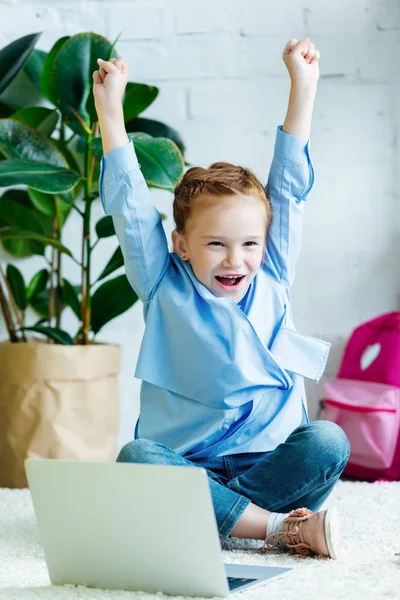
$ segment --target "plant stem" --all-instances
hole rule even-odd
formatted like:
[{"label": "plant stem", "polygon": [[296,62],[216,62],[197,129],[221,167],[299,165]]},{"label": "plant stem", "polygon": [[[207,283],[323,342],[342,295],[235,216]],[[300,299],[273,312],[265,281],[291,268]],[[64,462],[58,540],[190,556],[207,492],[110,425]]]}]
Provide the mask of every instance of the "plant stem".
[{"label": "plant stem", "polygon": [[[8,298],[9,305],[11,312],[11,314],[14,313],[14,317],[13,317],[20,328],[23,326],[23,319],[14,297],[12,290],[6,275],[3,270],[0,263],[0,274],[6,287]],[[25,334],[22,332],[22,337],[24,342],[26,342]]]},{"label": "plant stem", "polygon": [[49,295],[48,318],[48,323],[51,328],[52,324],[54,313],[54,283],[55,261],[55,255],[56,253],[55,248],[52,247],[51,252],[51,261],[49,278],[50,284]]},{"label": "plant stem", "polygon": [[59,132],[59,140],[63,145],[65,141],[65,128],[64,119],[62,118],[61,120]]},{"label": "plant stem", "polygon": [[86,139],[84,172],[85,184],[85,203],[82,242],[82,270],[81,293],[82,297],[81,306],[82,332],[82,343],[86,346],[89,342],[89,335],[91,323],[91,311],[90,300],[91,282],[90,278],[91,272],[91,242],[90,233],[92,196],[91,192],[92,176],[92,162],[93,158],[90,146],[92,135],[88,135]]},{"label": "plant stem", "polygon": [[[58,249],[56,252],[56,296],[55,301],[56,323],[56,328],[61,328],[62,300],[62,285],[63,287],[62,278],[62,254]],[[55,196],[56,222],[56,231],[57,239],[60,240],[61,238],[61,227],[60,200]]]},{"label": "plant stem", "polygon": [[85,216],[84,215],[84,214],[74,203],[72,206],[73,210],[74,209],[78,212],[81,217]]},{"label": "plant stem", "polygon": [[17,305],[11,288],[6,275],[0,265],[0,274],[6,287],[7,291],[9,304],[11,309],[14,314],[14,317],[20,327],[22,327],[23,322]]},{"label": "plant stem", "polygon": [[[90,187],[92,184],[94,171],[95,163],[95,156],[93,155],[91,156],[90,169],[89,173]],[[97,121],[94,127],[93,134],[94,138],[98,137],[99,131],[99,124]]]},{"label": "plant stem", "polygon": [[57,328],[61,328],[62,303],[62,283],[61,268],[62,256],[61,252],[57,251],[56,254],[56,287],[55,304],[56,326]]},{"label": "plant stem", "polygon": [[14,343],[19,341],[15,328],[10,308],[8,304],[7,300],[1,281],[0,282],[0,304],[4,317],[10,341]]},{"label": "plant stem", "polygon": [[[55,285],[56,259],[56,249],[52,246],[51,253],[51,263],[49,279],[50,280],[49,301],[48,318],[49,326],[52,327],[52,323],[55,311]],[[53,218],[52,235],[53,238],[56,238],[57,234],[57,217],[56,214]],[[49,343],[51,341],[49,337]]]},{"label": "plant stem", "polygon": [[82,268],[82,263],[73,256],[68,256],[68,258],[69,258],[74,262],[81,268]]}]

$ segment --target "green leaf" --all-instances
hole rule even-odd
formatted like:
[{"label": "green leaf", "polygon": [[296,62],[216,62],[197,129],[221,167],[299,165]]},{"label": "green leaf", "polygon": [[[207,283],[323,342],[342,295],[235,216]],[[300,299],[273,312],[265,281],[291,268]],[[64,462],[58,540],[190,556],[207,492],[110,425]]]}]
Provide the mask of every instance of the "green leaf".
[{"label": "green leaf", "polygon": [[59,194],[53,198],[59,203],[59,208],[61,223],[61,227],[63,227],[68,217],[72,211],[73,204],[73,200],[72,196],[73,196],[77,187],[80,187],[81,183],[79,183],[72,191],[65,194]]},{"label": "green leaf", "polygon": [[54,195],[41,192],[32,188],[28,188],[27,191],[29,197],[34,207],[41,213],[48,216],[53,216],[56,214],[55,203]]},{"label": "green leaf", "polygon": [[56,127],[59,118],[59,114],[57,110],[38,106],[27,107],[16,112],[12,115],[12,119],[20,122],[42,133],[47,137],[50,137]]},{"label": "green leaf", "polygon": [[[62,194],[57,194],[57,198],[61,200],[60,208],[62,225],[64,224],[75,202],[81,195],[84,185],[84,180],[80,179],[77,184],[73,189]],[[81,175],[81,168],[75,155],[66,144],[61,142],[58,140],[53,140],[53,141],[66,160],[71,170]],[[95,164],[95,170],[96,168],[96,162]]]},{"label": "green leaf", "polygon": [[[143,174],[148,185],[154,187],[165,189],[172,191],[183,176],[184,164],[182,156],[176,144],[170,140],[162,138],[142,139],[136,139],[133,137],[137,157]],[[129,136],[136,134],[130,134]]]},{"label": "green leaf", "polygon": [[[30,208],[29,204],[20,201],[18,196],[14,195],[15,190],[9,190],[0,197],[0,219],[4,224],[41,234],[46,233],[38,218]],[[26,195],[26,192],[19,190],[21,192]]]},{"label": "green leaf", "polygon": [[73,341],[70,335],[66,332],[60,329],[52,327],[35,326],[33,327],[27,327],[21,328],[21,331],[32,331],[43,335],[55,341],[59,344],[64,345],[73,345]]},{"label": "green leaf", "polygon": [[90,148],[97,161],[101,161],[101,160],[103,153],[102,143],[101,138],[93,138],[90,144]]},{"label": "green leaf", "polygon": [[51,84],[51,74],[53,67],[54,60],[60,50],[67,40],[70,39],[70,36],[64,36],[57,40],[51,49],[46,58],[44,62],[43,67],[42,73],[40,81],[40,90],[45,97],[54,105],[56,105],[56,101],[54,96],[53,96]]},{"label": "green leaf", "polygon": [[39,291],[30,298],[30,304],[33,309],[40,315],[48,320],[49,310],[49,289],[44,289]]},{"label": "green leaf", "polygon": [[[25,190],[8,190],[0,197],[0,226],[9,226],[43,235],[47,233],[51,233],[51,229],[47,232],[45,227],[46,223],[40,220],[40,215],[35,214],[31,203]],[[44,255],[44,251],[45,247],[41,244],[25,239],[9,239],[3,241],[3,245],[6,250],[13,255],[19,257],[27,257],[33,254]]]},{"label": "green leaf", "polygon": [[52,141],[59,151],[64,157],[70,169],[77,173],[81,173],[81,168],[77,159],[74,154],[66,144],[65,142],[61,142],[57,140],[52,139]]},{"label": "green leaf", "polygon": [[[50,138],[52,134],[55,130],[59,119],[59,114],[57,109],[53,109],[46,117],[37,127],[37,131],[44,134],[46,137]],[[57,140],[53,140],[57,144]]]},{"label": "green leaf", "polygon": [[8,264],[6,273],[8,282],[17,305],[20,309],[24,311],[27,307],[28,304],[25,281],[21,273],[18,268],[11,264]]},{"label": "green leaf", "polygon": [[100,172],[100,165],[99,161],[95,160],[94,165],[92,183],[91,191],[92,193],[96,193],[98,195],[99,186]]},{"label": "green leaf", "polygon": [[78,174],[68,169],[68,162],[63,153],[58,149],[57,144],[50,140],[42,133],[38,132],[24,124],[12,119],[1,119],[0,124],[0,149],[9,159],[0,162],[0,186],[10,186],[25,184],[37,190],[47,193],[62,194],[69,193],[81,181]]},{"label": "green leaf", "polygon": [[81,135],[85,135],[83,127],[75,115],[74,111],[79,115],[86,127],[90,127],[91,123],[98,120],[92,91],[93,83],[92,74],[98,67],[97,58],[101,57],[108,58],[112,48],[111,43],[105,38],[92,32],[84,32],[73,36],[63,42],[45,66],[44,79],[47,83],[46,92],[47,97],[60,109],[66,122],[72,130]]},{"label": "green leaf", "polygon": [[46,52],[34,48],[26,63],[24,67],[24,70],[33,83],[37,90],[41,91],[40,88],[40,81],[43,71],[45,61],[48,55]]},{"label": "green leaf", "polygon": [[72,254],[70,250],[61,244],[58,240],[34,233],[35,232],[25,231],[11,227],[0,227],[0,239],[18,239],[18,238],[35,240],[44,244],[52,246],[56,248],[61,252],[66,254],[72,257]]},{"label": "green leaf", "polygon": [[98,238],[106,238],[115,235],[115,231],[113,223],[113,220],[111,216],[104,216],[97,222],[95,227]]},{"label": "green leaf", "polygon": [[123,32],[122,30],[118,35],[117,37],[112,44],[111,49],[110,47],[109,55],[105,57],[105,61],[106,59],[108,61],[114,54],[114,50],[117,43]]},{"label": "green leaf", "polygon": [[135,118],[149,106],[153,103],[159,92],[158,88],[154,86],[149,86],[145,84],[130,82],[128,82],[126,88],[123,104],[124,120],[128,121]]},{"label": "green leaf", "polygon": [[[152,138],[146,134],[141,133],[127,135],[133,141],[136,153],[144,178],[149,186],[165,189],[173,191],[176,185],[180,180],[183,174],[184,166],[183,158],[178,148],[175,143],[168,139],[160,138]],[[92,151],[100,161],[102,154],[101,138],[95,138],[91,143]]]},{"label": "green leaf", "polygon": [[4,48],[0,50],[0,94],[4,91],[19,72],[22,69],[41,34],[41,33],[27,35],[12,42]]},{"label": "green leaf", "polygon": [[74,286],[67,280],[63,278],[63,303],[71,308],[79,320],[81,317],[81,307],[78,295],[76,291]]},{"label": "green leaf", "polygon": [[26,293],[28,301],[40,292],[46,289],[47,284],[49,279],[49,273],[45,268],[35,274],[32,278],[27,287]]},{"label": "green leaf", "polygon": [[176,130],[160,121],[140,117],[129,121],[125,125],[127,133],[139,132],[143,132],[151,136],[156,138],[160,137],[169,139],[177,145],[182,154],[184,154],[185,148],[183,141],[179,134]]},{"label": "green leaf", "polygon": [[35,189],[46,193],[57,194],[68,192],[74,188],[80,180],[80,176],[68,169],[54,166],[53,165],[35,161],[14,159],[0,160],[0,187],[9,187],[22,184],[27,185]]},{"label": "green leaf", "polygon": [[118,246],[111,258],[102,272],[96,281],[100,281],[112,273],[116,270],[124,265],[124,261],[121,248],[122,247]]},{"label": "green leaf", "polygon": [[43,325],[41,324],[48,322],[48,318],[45,318],[47,317],[39,319],[36,323],[35,322],[33,326],[35,327],[39,325]]},{"label": "green leaf", "polygon": [[[54,217],[57,213],[56,206],[58,202],[61,222],[61,227],[62,227],[72,207],[73,206],[69,203],[70,197],[66,194],[60,194],[54,195],[41,192],[32,188],[28,188],[27,192],[32,204],[37,211],[47,217]],[[50,231],[47,233],[51,233],[51,229]]]},{"label": "green leaf", "polygon": [[37,131],[25,124],[12,119],[0,119],[0,149],[7,159],[25,159],[31,161],[36,161],[61,168],[67,168],[68,164],[62,153],[58,149],[56,145],[42,133]]},{"label": "green leaf", "polygon": [[41,106],[43,102],[43,96],[34,85],[32,81],[26,73],[24,69],[22,69],[1,96],[2,101],[14,108],[14,111],[33,106]]},{"label": "green leaf", "polygon": [[[62,293],[62,305],[61,310],[68,306],[72,309],[77,318],[81,319],[81,309],[79,297],[80,287],[78,286],[74,286],[67,280],[63,278]],[[38,290],[30,298],[30,303],[32,307],[36,312],[44,317],[48,317],[49,307],[49,288],[46,287]]]},{"label": "green leaf", "polygon": [[102,284],[95,292],[91,301],[91,328],[96,335],[102,327],[116,317],[122,314],[130,308],[138,299],[138,297],[130,285],[125,275],[121,275]]},{"label": "green leaf", "polygon": [[9,189],[4,192],[2,196],[0,196],[0,207],[2,201],[7,202],[11,201],[12,202],[16,202],[21,205],[31,209],[32,205],[26,190],[20,189]]},{"label": "green leaf", "polygon": [[5,103],[4,102],[0,102],[0,118],[8,118],[12,116],[14,112],[14,109],[9,106]]}]

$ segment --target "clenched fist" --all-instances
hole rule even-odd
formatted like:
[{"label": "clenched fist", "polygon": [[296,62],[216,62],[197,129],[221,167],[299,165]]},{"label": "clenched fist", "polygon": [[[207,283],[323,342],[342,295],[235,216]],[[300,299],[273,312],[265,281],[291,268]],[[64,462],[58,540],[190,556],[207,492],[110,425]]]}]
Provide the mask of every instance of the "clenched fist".
[{"label": "clenched fist", "polygon": [[121,105],[122,100],[128,80],[128,68],[126,62],[120,57],[116,58],[112,58],[108,61],[99,58],[97,61],[99,65],[99,70],[94,71],[93,76],[93,91],[97,113],[100,111],[105,112],[112,110]]},{"label": "clenched fist", "polygon": [[298,83],[317,82],[319,78],[319,65],[318,63],[320,56],[319,52],[311,41],[308,36],[304,39],[299,41],[294,38],[287,43],[283,51],[282,58],[288,70],[292,83]]}]

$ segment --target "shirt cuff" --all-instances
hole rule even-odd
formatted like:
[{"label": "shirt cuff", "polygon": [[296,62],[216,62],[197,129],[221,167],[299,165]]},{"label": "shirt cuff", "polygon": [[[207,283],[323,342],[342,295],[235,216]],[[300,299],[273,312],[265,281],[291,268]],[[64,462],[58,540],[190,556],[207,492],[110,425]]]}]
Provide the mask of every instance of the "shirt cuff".
[{"label": "shirt cuff", "polygon": [[290,135],[282,130],[282,126],[278,126],[277,129],[275,144],[274,155],[281,160],[298,164],[304,165],[309,163],[309,141],[302,138]]},{"label": "shirt cuff", "polygon": [[128,143],[109,152],[102,157],[101,166],[105,179],[117,177],[129,171],[138,170],[140,166],[137,159],[132,141],[130,140]]}]

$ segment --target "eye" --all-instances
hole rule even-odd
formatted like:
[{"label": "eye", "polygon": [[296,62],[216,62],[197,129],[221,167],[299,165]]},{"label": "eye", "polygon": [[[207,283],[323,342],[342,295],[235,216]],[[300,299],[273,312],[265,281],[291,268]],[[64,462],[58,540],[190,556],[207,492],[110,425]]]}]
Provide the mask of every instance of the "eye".
[{"label": "eye", "polygon": [[244,244],[245,245],[259,245],[255,242],[253,241],[249,241]]},{"label": "eye", "polygon": [[221,245],[222,247],[222,243],[218,241],[213,241],[215,242],[211,242],[207,245]]}]

